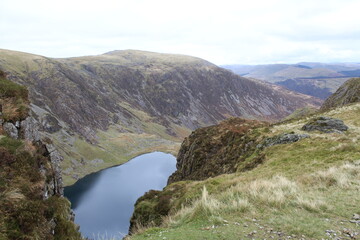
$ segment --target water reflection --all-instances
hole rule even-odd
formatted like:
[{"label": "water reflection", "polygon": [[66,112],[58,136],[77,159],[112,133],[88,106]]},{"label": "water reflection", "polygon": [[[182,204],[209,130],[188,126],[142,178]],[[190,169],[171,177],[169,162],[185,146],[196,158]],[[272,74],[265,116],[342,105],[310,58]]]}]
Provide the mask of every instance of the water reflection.
[{"label": "water reflection", "polygon": [[72,186],[65,188],[65,196],[71,201],[73,209],[76,215],[75,222],[80,225],[80,230],[84,236],[94,238],[94,236],[114,236],[120,239],[127,233],[129,226],[129,220],[132,214],[134,205],[137,199],[150,189],[160,190],[166,185],[167,179],[170,174],[175,171],[176,159],[173,155],[158,152],[141,155],[135,158],[123,165],[103,170],[85,177]]}]

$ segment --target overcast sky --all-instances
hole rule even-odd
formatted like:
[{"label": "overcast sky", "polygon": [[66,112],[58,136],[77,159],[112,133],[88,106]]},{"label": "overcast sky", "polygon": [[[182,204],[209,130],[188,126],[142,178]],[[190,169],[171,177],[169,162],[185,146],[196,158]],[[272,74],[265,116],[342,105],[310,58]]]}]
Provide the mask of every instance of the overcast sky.
[{"label": "overcast sky", "polygon": [[217,64],[252,64],[275,63],[292,63],[304,61],[337,62],[360,62],[360,0],[221,0],[217,1],[205,0],[73,0],[53,1],[49,0],[0,0],[0,48],[34,53],[50,57],[67,57],[99,54],[114,50],[135,49],[168,53],[178,53],[200,57]]}]

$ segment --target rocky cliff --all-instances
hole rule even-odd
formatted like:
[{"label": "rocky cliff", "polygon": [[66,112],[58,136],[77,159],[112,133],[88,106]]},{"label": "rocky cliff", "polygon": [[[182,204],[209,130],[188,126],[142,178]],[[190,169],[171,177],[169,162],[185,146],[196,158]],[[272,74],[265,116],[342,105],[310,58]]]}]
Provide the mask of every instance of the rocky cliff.
[{"label": "rocky cliff", "polygon": [[70,208],[70,203],[62,196],[63,192],[61,170],[60,165],[62,158],[50,141],[46,142],[40,140],[40,136],[37,123],[32,117],[29,117],[20,109],[27,100],[26,89],[20,86],[14,84],[4,78],[4,73],[0,78],[0,84],[2,87],[0,93],[0,132],[0,239],[82,239],[73,220]]},{"label": "rocky cliff", "polygon": [[232,116],[273,121],[284,117],[298,108],[309,106],[318,106],[322,101],[305,95],[297,94],[269,84],[240,77],[202,59],[180,55],[162,54],[130,50],[110,52],[102,55],[63,59],[55,59],[34,55],[5,50],[0,50],[0,68],[8,73],[10,79],[29,88],[32,111],[42,130],[42,135],[51,139],[65,158],[63,165],[66,183],[70,183],[89,172],[123,162],[141,153],[158,150],[176,153],[180,141],[195,128],[211,125]]},{"label": "rocky cliff", "polygon": [[321,108],[323,110],[329,109],[331,108],[343,106],[347,104],[358,102],[360,101],[360,78],[352,78],[346,82],[333,94],[324,102]]}]

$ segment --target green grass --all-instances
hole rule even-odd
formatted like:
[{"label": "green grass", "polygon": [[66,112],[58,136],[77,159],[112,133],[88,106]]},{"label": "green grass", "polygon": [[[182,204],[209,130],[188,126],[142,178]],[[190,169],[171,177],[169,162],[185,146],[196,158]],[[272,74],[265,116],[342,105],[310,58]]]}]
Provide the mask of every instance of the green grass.
[{"label": "green grass", "polygon": [[27,116],[28,112],[28,92],[26,87],[20,85],[7,80],[5,75],[0,69],[0,104],[2,107],[2,118],[6,121],[15,121],[23,119]]},{"label": "green grass", "polygon": [[77,180],[72,176],[75,175],[80,178],[90,173],[95,172],[110,167],[122,164],[135,157],[142,154],[156,151],[160,151],[176,155],[181,143],[163,139],[157,135],[151,134],[119,133],[115,128],[111,128],[107,131],[98,131],[99,140],[99,144],[91,144],[80,138],[76,137],[73,145],[71,146],[65,144],[61,141],[54,140],[55,144],[64,157],[62,164],[64,185],[66,186],[72,184]]},{"label": "green grass", "polygon": [[[359,226],[349,221],[354,213],[360,213],[359,203],[360,199],[360,124],[359,120],[360,112],[360,103],[341,108],[322,114],[342,119],[350,127],[346,134],[334,134],[310,133],[310,138],[291,144],[272,146],[264,150],[266,160],[251,171],[239,172],[220,176],[202,181],[191,181],[175,183],[165,188],[158,196],[171,195],[169,215],[164,217],[160,227],[140,227],[137,234],[133,235],[131,239],[246,239],[294,238],[315,239],[328,239],[327,230],[333,230],[337,235],[348,239],[347,230],[351,233],[359,232]],[[299,129],[310,119],[299,119],[276,125],[263,133],[270,137],[283,132],[303,132]],[[145,200],[142,204],[156,205],[156,200],[150,198]],[[180,186],[178,191],[172,192],[176,185]],[[179,197],[175,194],[182,191]]]}]

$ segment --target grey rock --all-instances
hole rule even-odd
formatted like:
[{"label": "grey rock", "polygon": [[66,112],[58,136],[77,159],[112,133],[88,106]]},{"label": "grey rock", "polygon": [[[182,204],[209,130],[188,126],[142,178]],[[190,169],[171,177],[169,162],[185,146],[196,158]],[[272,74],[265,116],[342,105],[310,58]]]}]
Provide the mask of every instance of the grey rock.
[{"label": "grey rock", "polygon": [[257,148],[261,148],[269,147],[275,145],[282,144],[286,144],[296,142],[304,138],[308,138],[311,137],[307,134],[302,134],[284,133],[286,134],[282,134],[269,138],[265,139],[262,144],[257,145]]},{"label": "grey rock", "polygon": [[90,164],[91,164],[95,166],[99,165],[100,164],[104,163],[104,160],[100,159],[95,159],[91,161],[90,160]]},{"label": "grey rock", "polygon": [[352,219],[356,220],[360,220],[360,215],[355,213],[354,215],[353,213],[353,218]]},{"label": "grey rock", "polygon": [[5,122],[7,123],[3,124],[3,129],[8,136],[15,139],[18,139],[18,134],[19,136],[18,130],[15,125],[9,122]]},{"label": "grey rock", "polygon": [[58,131],[62,128],[60,125],[59,121],[53,116],[49,114],[45,114],[40,121],[42,126],[43,130],[49,133],[54,133]]},{"label": "grey rock", "polygon": [[20,136],[26,140],[33,141],[31,142],[36,142],[40,141],[40,135],[38,129],[38,124],[35,119],[31,117],[27,117],[25,120],[21,121],[20,126],[21,126],[20,131]]},{"label": "grey rock", "polygon": [[56,151],[56,149],[54,145],[52,144],[45,144],[45,146],[48,152],[51,153],[54,151]]},{"label": "grey rock", "polygon": [[50,158],[52,167],[54,171],[54,192],[59,194],[62,195],[63,195],[63,184],[61,167],[60,165],[63,160],[63,158],[57,150],[55,150],[51,152],[49,156]]},{"label": "grey rock", "polygon": [[53,182],[48,185],[47,188],[50,193],[50,195],[58,194],[63,195],[63,188],[62,171],[60,166],[62,161],[63,161],[63,158],[59,152],[58,152],[53,144],[45,144],[46,149],[49,155],[50,160],[52,168],[54,172],[54,177]]},{"label": "grey rock", "polygon": [[321,117],[316,118],[304,125],[301,129],[305,131],[318,131],[326,133],[342,132],[348,130],[348,128],[344,123],[342,120],[328,117],[321,116]]}]

